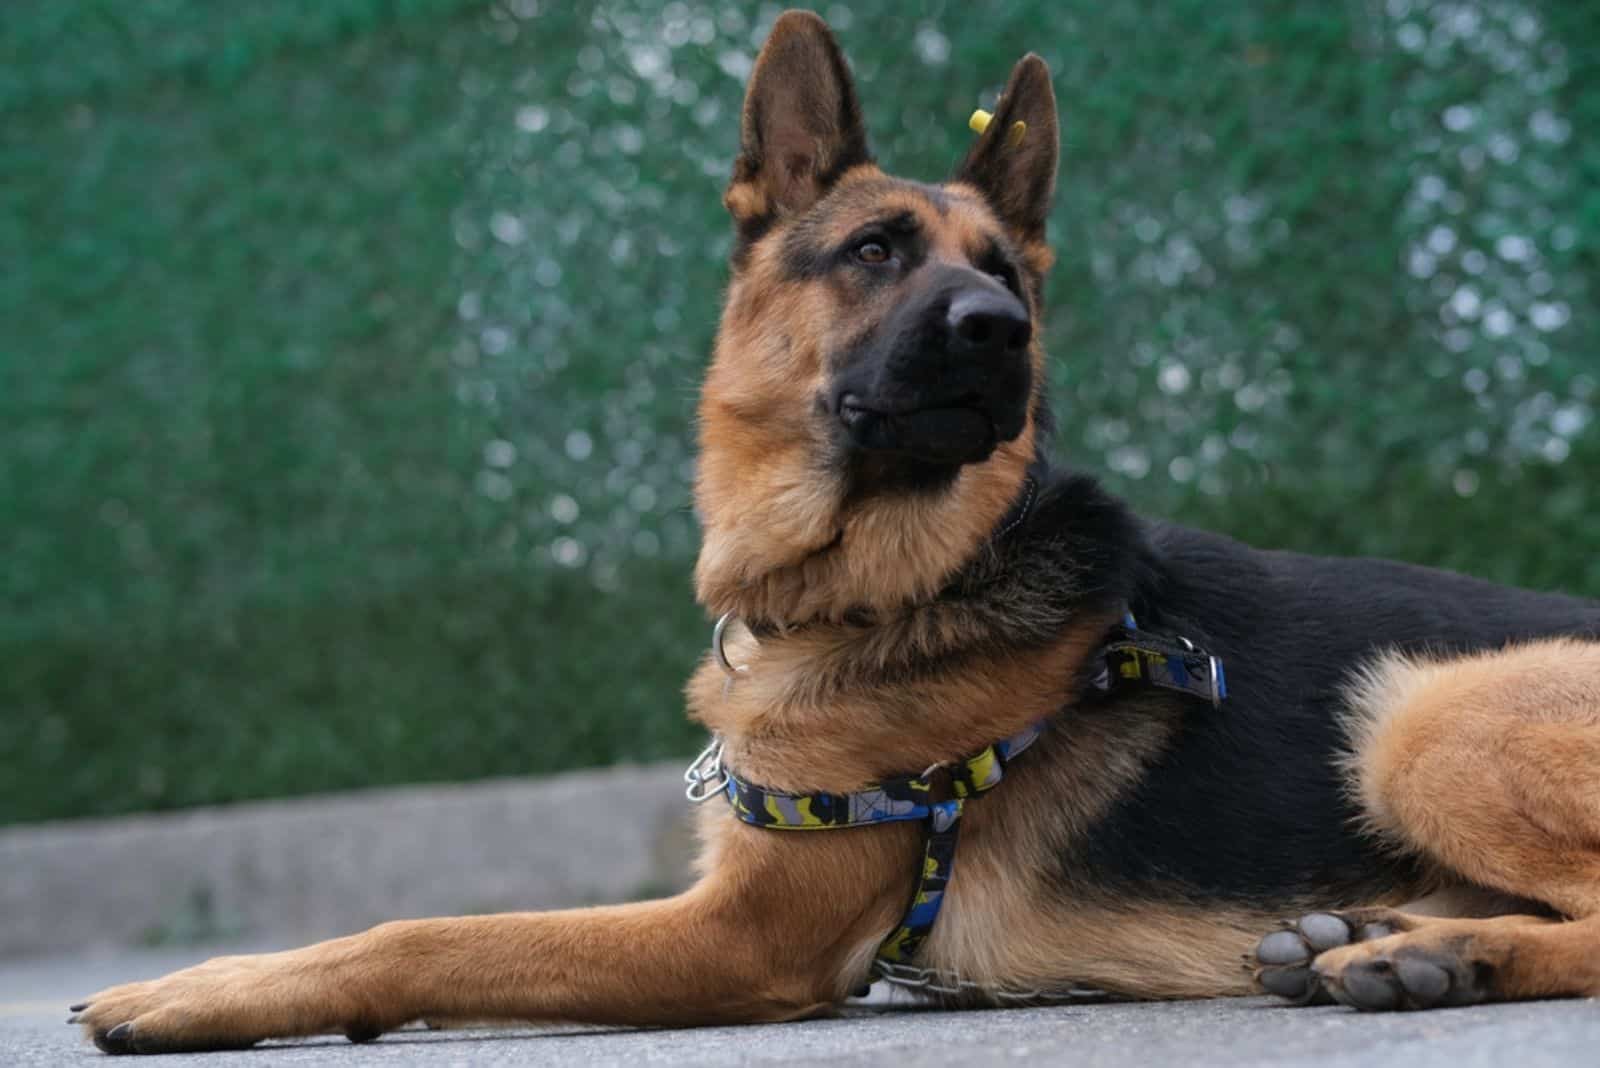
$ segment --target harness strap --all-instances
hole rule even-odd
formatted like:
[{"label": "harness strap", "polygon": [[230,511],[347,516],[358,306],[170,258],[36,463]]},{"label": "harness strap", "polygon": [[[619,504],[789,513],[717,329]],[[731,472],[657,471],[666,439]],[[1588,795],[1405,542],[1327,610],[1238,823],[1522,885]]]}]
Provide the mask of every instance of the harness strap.
[{"label": "harness strap", "polygon": [[953,867],[964,801],[959,797],[934,804],[930,817],[919,875],[906,911],[898,926],[879,946],[875,960],[893,963],[906,963],[913,959],[931,932],[939,914],[943,898]]},{"label": "harness strap", "polygon": [[[936,766],[920,775],[889,779],[858,792],[794,794],[766,788],[743,779],[730,769],[726,773],[725,791],[736,815],[746,823],[775,830],[818,830],[888,822],[933,820],[940,805],[973,797],[994,788],[1003,778],[1005,764],[1033,744],[1046,726],[1043,721],[954,764]],[[948,792],[938,788],[948,781]]]},{"label": "harness strap", "polygon": [[899,924],[879,946],[877,960],[901,964],[914,958],[935,925],[952,870],[965,801],[993,789],[1002,781],[1007,763],[1035,743],[1047,724],[1043,721],[950,765],[935,765],[920,775],[887,780],[865,790],[852,793],[792,794],[757,786],[728,769],[725,790],[736,817],[749,824],[772,830],[806,831],[915,820],[926,821],[927,828],[922,859],[909,905]]}]

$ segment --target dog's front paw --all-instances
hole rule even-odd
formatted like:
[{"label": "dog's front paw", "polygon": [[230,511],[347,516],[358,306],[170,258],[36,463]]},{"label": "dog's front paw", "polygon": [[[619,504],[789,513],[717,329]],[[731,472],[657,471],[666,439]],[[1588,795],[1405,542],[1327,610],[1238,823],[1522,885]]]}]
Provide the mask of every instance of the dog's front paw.
[{"label": "dog's front paw", "polygon": [[79,1023],[98,1048],[108,1053],[165,1053],[246,1048],[266,1038],[344,1032],[354,1041],[373,1040],[387,1027],[364,1017],[325,965],[301,951],[263,955],[220,957],[154,980],[124,984],[104,990],[70,1009],[76,1013],[69,1022]]}]

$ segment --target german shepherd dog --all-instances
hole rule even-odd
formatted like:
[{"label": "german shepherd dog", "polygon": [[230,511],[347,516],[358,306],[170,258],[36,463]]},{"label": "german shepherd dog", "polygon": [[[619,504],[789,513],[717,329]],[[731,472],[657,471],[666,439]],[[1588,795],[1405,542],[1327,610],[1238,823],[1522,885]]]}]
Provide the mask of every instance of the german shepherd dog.
[{"label": "german shepherd dog", "polygon": [[[825,24],[809,13],[784,15],[753,66],[726,200],[737,232],[726,304],[700,404],[698,599],[729,622],[687,688],[690,712],[719,738],[728,791],[701,808],[700,881],[680,896],[614,907],[410,921],[276,955],[221,958],[73,1006],[89,1036],[113,1053],[243,1047],[276,1036],[340,1033],[361,1041],[416,1020],[565,1020],[621,1026],[792,1020],[831,1011],[874,974],[889,936],[940,891],[928,878],[934,824],[916,819],[814,834],[779,833],[746,797],[811,808],[878,783],[921,784],[976,766],[967,758],[1032,728],[1028,752],[1010,752],[1004,781],[960,810],[959,848],[935,920],[896,973],[926,976],[944,1000],[967,1004],[1039,1000],[1079,986],[1144,999],[1241,995],[1262,989],[1301,1003],[1331,998],[1363,1010],[1600,994],[1600,605],[1381,560],[1328,559],[1252,549],[1223,537],[1138,518],[1091,479],[1050,468],[1040,300],[1052,256],[1044,236],[1058,157],[1057,111],[1046,65],[1035,55],[1015,65],[991,120],[951,179],[935,186],[890,177],[874,166],[848,67]],[[1171,657],[1135,650],[1107,682],[1108,650],[1150,634],[1216,690],[1142,684]]]}]

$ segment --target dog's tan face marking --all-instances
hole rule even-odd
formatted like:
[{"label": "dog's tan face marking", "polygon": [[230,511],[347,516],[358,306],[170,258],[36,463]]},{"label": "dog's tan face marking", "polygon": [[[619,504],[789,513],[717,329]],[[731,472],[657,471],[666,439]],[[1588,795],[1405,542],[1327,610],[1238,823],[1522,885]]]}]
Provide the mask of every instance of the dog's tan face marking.
[{"label": "dog's tan face marking", "polygon": [[821,247],[844,242],[855,233],[874,224],[891,222],[915,227],[931,241],[937,256],[946,262],[976,265],[990,243],[1008,241],[1002,227],[976,190],[964,185],[924,185],[887,176],[873,168],[864,167],[847,173],[829,194],[826,204],[820,204],[806,217],[789,224],[782,246],[789,251],[797,245],[797,235]]},{"label": "dog's tan face marking", "polygon": [[[824,201],[754,246],[730,285],[715,354],[705,383],[702,415],[727,413],[753,425],[748,432],[766,437],[773,445],[799,444],[819,453],[829,447],[827,422],[815,418],[813,401],[824,388],[833,363],[858,338],[875,326],[940,266],[1023,275],[1026,261],[981,198],[964,187],[928,187],[887,177],[868,164],[847,173]],[[860,234],[891,230],[917,246],[917,264],[892,279],[865,282],[859,272],[814,265]],[[702,455],[715,451],[723,442],[702,433]],[[1042,376],[1044,352],[1037,344],[1031,353]]]}]

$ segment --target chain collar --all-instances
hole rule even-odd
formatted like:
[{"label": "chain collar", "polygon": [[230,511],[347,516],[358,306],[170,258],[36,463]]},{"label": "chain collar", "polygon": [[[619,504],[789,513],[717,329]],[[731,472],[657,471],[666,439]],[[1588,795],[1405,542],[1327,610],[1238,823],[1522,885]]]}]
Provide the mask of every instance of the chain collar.
[{"label": "chain collar", "polygon": [[944,970],[921,968],[906,964],[893,963],[880,958],[874,961],[872,972],[874,978],[891,986],[934,998],[955,998],[974,997],[998,1005],[1011,1007],[1109,1000],[1114,996],[1105,991],[1085,986],[1071,985],[1058,989],[1025,989],[1003,986],[984,985]]}]

